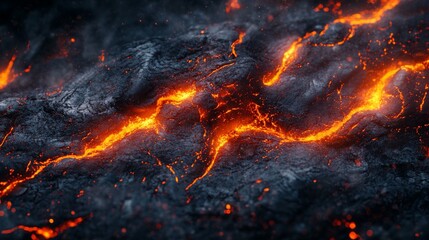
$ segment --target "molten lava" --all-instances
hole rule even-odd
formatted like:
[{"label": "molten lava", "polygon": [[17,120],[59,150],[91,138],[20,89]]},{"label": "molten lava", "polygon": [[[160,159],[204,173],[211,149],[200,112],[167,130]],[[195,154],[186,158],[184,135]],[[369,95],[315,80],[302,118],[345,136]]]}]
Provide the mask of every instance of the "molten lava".
[{"label": "molten lava", "polygon": [[80,217],[75,219],[67,221],[60,225],[54,228],[46,227],[36,227],[20,225],[11,229],[4,230],[0,233],[5,234],[10,234],[18,230],[22,230],[29,233],[32,233],[32,239],[41,239],[38,237],[42,237],[44,239],[51,239],[56,237],[61,233],[65,231],[70,228],[73,228],[77,226],[81,223],[82,223],[84,218]]},{"label": "molten lava", "polygon": [[405,65],[386,70],[384,75],[376,82],[376,84],[366,91],[366,95],[364,97],[364,101],[357,106],[351,109],[342,119],[335,121],[329,126],[323,129],[307,130],[305,135],[297,135],[290,132],[286,132],[278,127],[268,116],[260,113],[258,105],[252,104],[249,106],[255,106],[253,113],[254,118],[253,122],[247,123],[234,123],[230,126],[222,128],[221,133],[215,136],[211,143],[211,159],[203,174],[192,181],[186,188],[187,190],[200,180],[209,174],[218,158],[221,150],[227,144],[233,139],[235,139],[245,133],[260,134],[269,135],[278,139],[280,144],[299,142],[313,142],[335,138],[340,131],[358,114],[379,110],[385,105],[388,94],[384,90],[391,80],[400,70],[409,71],[424,71],[428,66],[429,60],[412,65]]},{"label": "molten lava", "polygon": [[146,117],[138,116],[134,117],[119,129],[108,135],[99,143],[92,146],[86,146],[82,154],[70,154],[55,158],[51,158],[45,161],[36,163],[29,175],[17,178],[8,182],[0,183],[1,186],[5,186],[0,193],[0,197],[3,197],[13,190],[17,185],[27,181],[33,179],[43,171],[47,167],[53,164],[57,164],[66,159],[74,159],[78,160],[95,157],[108,150],[116,144],[131,135],[137,132],[146,130],[147,131],[153,131],[157,134],[162,125],[158,120],[158,116],[163,106],[169,104],[176,106],[180,105],[185,101],[194,97],[196,93],[196,88],[193,86],[187,89],[175,91],[167,95],[161,97],[157,100],[155,108],[150,115]]},{"label": "molten lava", "polygon": [[[351,15],[347,16],[341,17],[333,21],[333,24],[350,24],[350,29],[348,35],[342,40],[336,43],[324,44],[314,44],[314,46],[322,46],[331,47],[343,44],[349,40],[354,36],[356,28],[363,25],[374,24],[380,21],[387,11],[394,9],[400,2],[400,0],[382,0],[380,8],[373,11],[365,11]],[[284,52],[281,64],[278,66],[274,72],[269,73],[263,77],[263,84],[267,86],[271,86],[279,82],[281,76],[288,68],[294,61],[297,58],[299,50],[304,46],[303,42],[311,37],[312,37],[318,34],[314,31],[308,33],[292,42],[288,49]],[[317,35],[322,36],[323,36],[332,24],[327,24],[322,32]]]}]

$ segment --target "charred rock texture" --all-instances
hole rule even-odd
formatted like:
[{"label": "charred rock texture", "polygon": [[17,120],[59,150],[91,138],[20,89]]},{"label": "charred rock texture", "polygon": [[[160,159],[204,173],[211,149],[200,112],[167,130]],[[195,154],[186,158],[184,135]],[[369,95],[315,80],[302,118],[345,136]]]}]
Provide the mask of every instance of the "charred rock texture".
[{"label": "charred rock texture", "polygon": [[[357,1],[352,2],[316,1],[183,1],[165,1],[128,2],[82,1],[60,4],[56,2],[3,4],[1,24],[4,71],[6,84],[0,91],[0,239],[348,239],[409,239],[429,236],[429,160],[429,103],[425,101],[429,90],[428,22],[429,18],[428,1]],[[29,11],[28,15],[19,14],[18,4]],[[5,70],[13,55],[13,69]]]}]

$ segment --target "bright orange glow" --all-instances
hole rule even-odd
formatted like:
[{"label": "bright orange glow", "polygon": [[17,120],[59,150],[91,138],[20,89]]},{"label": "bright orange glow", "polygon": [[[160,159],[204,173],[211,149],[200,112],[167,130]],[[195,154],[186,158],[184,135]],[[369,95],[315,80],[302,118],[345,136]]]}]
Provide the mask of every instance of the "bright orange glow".
[{"label": "bright orange glow", "polygon": [[13,73],[13,66],[16,59],[16,58],[15,54],[10,60],[7,66],[4,70],[0,72],[0,90],[6,87],[9,83],[13,81],[16,76]]},{"label": "bright orange glow", "polygon": [[359,235],[355,232],[353,231],[349,233],[349,238],[353,240],[360,238],[359,237]]},{"label": "bright orange glow", "polygon": [[[349,24],[351,28],[350,29],[348,35],[344,39],[340,41],[335,43],[323,44],[314,44],[314,46],[318,46],[331,47],[338,46],[343,44],[349,40],[354,37],[355,33],[356,27],[363,25],[372,24],[379,22],[387,11],[391,10],[397,6],[400,2],[400,0],[382,0],[381,3],[382,6],[378,9],[374,11],[365,11],[351,15],[338,18],[332,23],[337,24],[335,23]],[[316,35],[316,32],[308,32],[304,37],[300,37],[294,41],[284,53],[281,64],[277,67],[275,71],[267,74],[263,78],[263,84],[267,86],[271,86],[279,82],[281,76],[295,60],[298,56],[298,51],[304,46],[303,42],[309,38]],[[329,28],[331,24],[327,24],[322,32],[319,33],[319,36],[323,36]]]},{"label": "bright orange glow", "polygon": [[195,85],[187,89],[175,91],[172,93],[161,97],[157,100],[155,109],[153,111],[148,117],[137,116],[128,121],[124,126],[110,134],[99,143],[92,146],[86,146],[82,154],[71,154],[55,158],[49,159],[43,162],[36,163],[33,170],[34,172],[27,176],[21,177],[1,185],[6,185],[4,189],[0,193],[0,197],[4,196],[14,189],[18,185],[26,181],[33,179],[47,167],[53,164],[57,164],[66,159],[74,159],[79,160],[87,158],[91,158],[97,156],[113,147],[114,145],[133,134],[139,131],[148,130],[158,133],[158,132],[162,125],[157,118],[162,108],[165,104],[169,104],[177,106],[196,95],[196,90]]},{"label": "bright orange glow", "polygon": [[239,36],[237,40],[234,41],[231,45],[231,55],[232,55],[236,58],[238,56],[235,49],[237,45],[241,44],[243,41],[244,36],[245,38],[246,33],[244,32],[239,32]]},{"label": "bright orange glow", "polygon": [[212,169],[219,155],[222,148],[233,139],[234,139],[247,132],[260,133],[273,136],[283,140],[288,138],[282,132],[275,124],[271,122],[268,116],[260,113],[259,109],[259,105],[250,102],[249,106],[252,111],[254,118],[253,122],[245,123],[233,123],[225,128],[219,130],[220,134],[216,134],[211,142],[210,146],[211,152],[210,150],[211,159],[208,165],[202,175],[194,179],[186,188],[186,190],[190,189],[193,185],[208,175]]},{"label": "bright orange glow", "polygon": [[429,63],[429,60],[413,65],[404,65],[396,68],[388,69],[384,75],[376,82],[376,84],[366,91],[363,102],[353,108],[341,119],[334,122],[329,126],[323,129],[318,129],[305,131],[306,135],[298,135],[291,133],[287,133],[281,129],[274,123],[270,119],[268,115],[264,115],[260,113],[258,105],[254,104],[250,104],[253,109],[254,122],[244,123],[236,123],[220,130],[221,134],[215,135],[211,143],[211,159],[208,165],[202,175],[194,179],[186,188],[186,190],[190,189],[193,185],[208,175],[212,169],[219,156],[220,152],[229,142],[245,133],[262,134],[269,135],[278,139],[280,144],[299,142],[312,142],[330,139],[334,138],[339,131],[343,129],[346,125],[355,116],[362,113],[380,110],[386,102],[385,96],[389,95],[385,92],[385,88],[393,77],[401,70],[408,71],[424,71]]},{"label": "bright orange glow", "polygon": [[225,205],[224,214],[228,215],[232,213],[232,206],[228,203]]},{"label": "bright orange glow", "polygon": [[226,7],[225,9],[226,13],[229,13],[233,10],[237,10],[241,8],[241,6],[238,0],[228,0],[227,4],[226,2]]},{"label": "bright orange glow", "polygon": [[83,222],[83,218],[80,217],[75,219],[66,222],[54,228],[46,227],[32,227],[21,225],[11,229],[1,231],[2,234],[10,234],[18,230],[22,230],[26,232],[33,233],[45,239],[51,239],[56,237],[61,233],[70,228],[73,228],[77,226],[82,222]]},{"label": "bright orange glow", "polygon": [[377,110],[380,109],[383,104],[383,96],[385,96],[384,88],[392,77],[402,68],[396,68],[388,71],[378,82],[372,89],[367,91],[368,95],[365,102],[357,107],[351,109],[347,115],[341,120],[334,122],[329,128],[309,134],[310,135],[294,138],[300,142],[305,142],[318,141],[330,137],[337,132],[358,113]]}]

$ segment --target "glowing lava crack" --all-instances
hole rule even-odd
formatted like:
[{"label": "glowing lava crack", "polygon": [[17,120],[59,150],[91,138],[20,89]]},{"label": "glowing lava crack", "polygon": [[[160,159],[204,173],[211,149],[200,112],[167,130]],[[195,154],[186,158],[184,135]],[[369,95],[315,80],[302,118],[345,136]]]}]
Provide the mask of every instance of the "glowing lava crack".
[{"label": "glowing lava crack", "polygon": [[[334,227],[346,226],[349,239],[385,236],[376,230],[385,226],[384,215],[378,226],[369,229],[376,220],[380,210],[393,212],[389,222],[396,220],[396,208],[426,205],[413,197],[429,195],[420,190],[427,187],[427,159],[429,155],[428,91],[429,59],[427,49],[427,27],[423,21],[427,10],[414,14],[411,7],[420,8],[424,4],[402,2],[398,0],[371,0],[344,4],[351,8],[339,10],[343,2],[326,0],[315,8],[311,3],[281,4],[270,1],[263,7],[251,1],[224,0],[221,7],[222,23],[201,25],[173,38],[163,36],[124,46],[120,53],[106,46],[91,69],[77,69],[53,94],[43,87],[53,85],[46,79],[46,86],[32,80],[51,73],[49,69],[63,66],[57,63],[43,68],[30,57],[35,51],[22,51],[18,59],[9,52],[0,73],[0,124],[1,179],[0,186],[0,224],[5,223],[0,233],[12,237],[29,236],[33,239],[61,238],[65,230],[79,226],[81,234],[72,230],[63,236],[134,238],[143,232],[147,238],[178,234],[177,228],[186,225],[180,238],[187,238],[188,230],[205,229],[197,237],[206,236],[206,227],[215,222],[215,235],[227,238],[239,236],[222,228],[229,220],[240,219],[252,232],[275,231],[292,222],[290,229],[302,229],[305,234],[297,233],[292,239],[313,238],[326,227],[320,222],[340,216]],[[65,38],[77,52],[82,40],[78,34]],[[90,131],[89,127],[107,117],[115,123]],[[31,77],[18,73],[31,59],[33,68]],[[279,62],[271,55],[286,38],[286,45],[278,52]],[[70,168],[78,161],[87,162],[78,171]],[[48,226],[37,220],[41,215],[50,217]],[[176,18],[170,18],[169,23],[159,24],[159,28],[173,26]],[[255,11],[258,15],[246,20],[249,11]],[[71,62],[78,58],[70,47]],[[297,219],[294,207],[303,209]],[[140,28],[149,22],[142,17]],[[349,207],[355,212],[350,215],[344,210]],[[331,195],[337,199],[332,207]],[[105,233],[104,227],[115,225]],[[300,34],[287,38],[291,32]],[[409,190],[410,183],[418,187]],[[355,217],[356,212],[366,213]]]},{"label": "glowing lava crack", "polygon": [[22,230],[26,232],[34,234],[32,236],[32,240],[39,239],[39,237],[43,237],[43,239],[51,239],[56,237],[61,233],[67,230],[67,229],[76,227],[85,220],[81,217],[75,219],[67,221],[58,226],[54,228],[46,227],[40,227],[28,226],[20,225],[11,229],[1,231],[2,234],[10,234],[18,230]]},{"label": "glowing lava crack", "polygon": [[45,168],[53,164],[57,164],[66,159],[74,159],[79,160],[94,157],[99,155],[115,145],[117,143],[134,133],[145,130],[150,130],[158,133],[161,123],[156,120],[162,108],[165,104],[177,105],[177,106],[194,97],[196,93],[196,88],[193,86],[188,89],[179,90],[167,95],[163,96],[158,99],[154,111],[147,117],[138,116],[131,119],[117,131],[110,134],[99,143],[93,146],[87,146],[84,150],[82,154],[71,154],[55,158],[52,158],[42,162],[38,162],[29,168],[27,167],[29,175],[6,182],[0,183],[0,186],[5,186],[0,193],[0,198],[6,195],[11,191],[19,184],[32,179],[39,175]]},{"label": "glowing lava crack", "polygon": [[[388,69],[385,73],[376,83],[372,88],[367,90],[367,94],[364,98],[364,101],[356,107],[352,108],[344,117],[343,119],[336,121],[326,128],[324,129],[303,131],[308,134],[300,136],[291,132],[286,132],[280,128],[268,118],[263,116],[260,112],[258,108],[255,108],[254,115],[255,120],[251,123],[241,124],[231,127],[226,127],[222,129],[222,133],[217,135],[211,143],[212,153],[212,158],[208,166],[202,175],[194,180],[186,189],[190,188],[197,182],[209,174],[219,156],[221,149],[233,139],[238,137],[243,134],[248,132],[255,133],[259,133],[269,135],[279,139],[279,144],[299,142],[312,142],[335,138],[337,133],[344,128],[349,121],[352,120],[355,115],[362,113],[379,110],[382,108],[386,101],[385,97],[389,95],[384,90],[391,80],[400,70],[409,71],[424,71],[429,63],[429,60],[412,65],[405,65],[391,69]],[[225,133],[225,129],[231,129]]]},{"label": "glowing lava crack", "polygon": [[[384,0],[381,2],[382,6],[378,9],[373,11],[365,11],[348,16],[341,17],[333,21],[333,24],[341,23],[350,25],[350,29],[349,33],[346,38],[336,43],[326,44],[315,44],[315,46],[326,46],[331,47],[341,45],[352,38],[354,36],[356,28],[363,25],[374,24],[380,21],[386,12],[396,7],[400,2],[400,0]],[[277,84],[279,81],[281,76],[288,68],[294,61],[298,57],[298,53],[303,46],[304,48],[304,41],[318,34],[314,31],[308,33],[292,42],[288,49],[284,52],[281,64],[278,66],[274,72],[269,73],[263,77],[263,84],[267,86],[271,86]],[[322,32],[317,35],[323,36],[332,24],[327,24]]]}]

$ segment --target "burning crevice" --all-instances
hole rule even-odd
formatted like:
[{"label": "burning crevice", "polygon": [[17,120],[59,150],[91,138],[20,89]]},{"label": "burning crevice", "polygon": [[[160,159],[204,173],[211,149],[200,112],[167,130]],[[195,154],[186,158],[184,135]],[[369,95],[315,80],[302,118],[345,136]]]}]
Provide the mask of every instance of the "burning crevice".
[{"label": "burning crevice", "polygon": [[37,227],[20,225],[14,228],[0,231],[2,234],[7,235],[19,230],[25,231],[26,232],[31,233],[31,238],[32,240],[43,239],[51,239],[56,237],[63,232],[70,228],[72,228],[76,227],[85,220],[81,217],[75,219],[67,221],[53,228],[49,227]]}]

